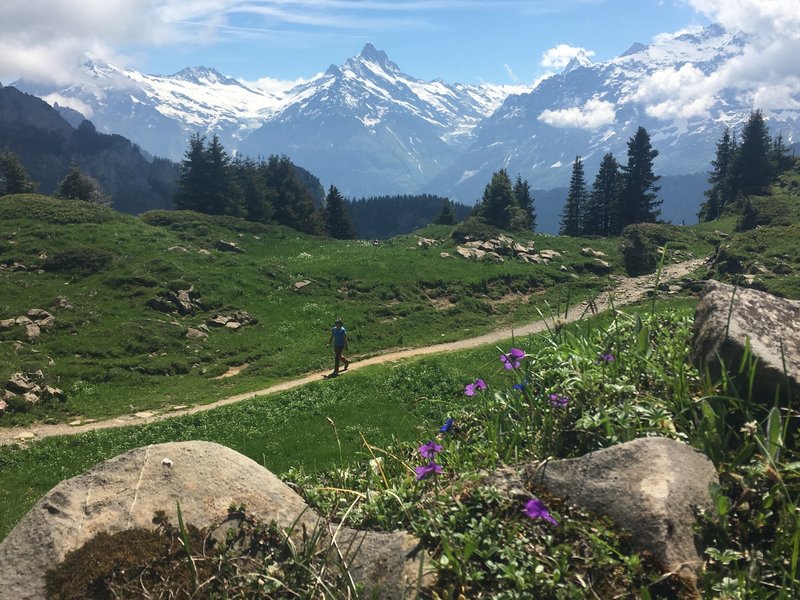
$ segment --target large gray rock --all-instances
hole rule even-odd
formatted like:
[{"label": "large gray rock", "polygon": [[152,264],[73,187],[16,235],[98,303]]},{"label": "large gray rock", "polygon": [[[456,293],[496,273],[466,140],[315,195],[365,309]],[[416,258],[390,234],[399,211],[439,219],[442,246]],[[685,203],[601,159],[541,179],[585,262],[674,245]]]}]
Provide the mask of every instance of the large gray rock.
[{"label": "large gray rock", "polygon": [[666,572],[672,572],[691,584],[696,580],[696,572],[703,564],[694,545],[695,509],[714,510],[709,485],[718,482],[716,468],[706,457],[685,444],[666,438],[642,438],[572,459],[551,461],[526,466],[523,477],[535,488],[541,488],[591,512],[606,516],[632,533],[632,540],[638,549],[650,552],[658,565]]},{"label": "large gray rock", "polygon": [[753,355],[758,358],[754,392],[768,405],[772,404],[776,390],[780,390],[781,400],[786,398],[787,387],[795,399],[800,391],[800,302],[781,298],[756,290],[731,286],[712,280],[707,283],[696,310],[692,348],[692,359],[702,367],[707,366],[714,377],[719,377],[721,368],[720,358],[728,370],[737,369],[748,343]]},{"label": "large gray rock", "polygon": [[287,530],[293,528],[299,544],[304,527],[309,533],[321,525],[328,530],[328,540],[350,565],[349,571],[355,582],[365,584],[365,596],[390,599],[411,596],[425,552],[416,552],[419,540],[404,532],[364,532],[328,523],[307,507],[301,497],[269,471],[250,459],[224,446],[207,442],[194,441],[159,444],[133,450],[103,463],[81,475],[58,484],[33,507],[0,545],[0,600],[38,599],[44,597],[44,573],[63,559],[67,552],[78,548],[100,531],[112,533],[138,527],[151,529],[154,512],[164,510],[172,523],[177,523],[176,501],[180,502],[184,520],[200,528],[222,521],[231,506],[244,505],[248,512],[264,522],[274,521]]}]

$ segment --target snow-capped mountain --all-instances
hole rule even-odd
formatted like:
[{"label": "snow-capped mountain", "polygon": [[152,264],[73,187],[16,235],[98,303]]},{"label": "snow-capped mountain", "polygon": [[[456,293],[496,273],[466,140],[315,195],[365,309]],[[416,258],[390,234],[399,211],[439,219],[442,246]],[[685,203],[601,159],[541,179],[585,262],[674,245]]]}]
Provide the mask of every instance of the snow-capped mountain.
[{"label": "snow-capped mountain", "polygon": [[[512,175],[519,173],[536,188],[545,189],[567,185],[575,156],[582,156],[587,182],[591,184],[603,155],[610,151],[623,165],[627,159],[627,142],[639,126],[645,127],[650,135],[652,144],[660,153],[655,162],[655,172],[665,175],[707,172],[724,126],[735,128],[748,118],[752,106],[732,92],[725,91],[710,98],[682,98],[673,91],[665,97],[658,97],[668,78],[705,77],[715,72],[723,62],[741,53],[747,40],[743,36],[726,32],[718,26],[711,26],[695,32],[661,36],[651,45],[635,44],[623,54],[607,62],[591,63],[585,55],[575,57],[560,74],[549,77],[528,93],[509,97],[501,107],[474,129],[470,148],[462,153],[427,188],[462,200],[478,198],[493,172],[504,166]],[[800,111],[782,111],[779,121],[773,116],[767,121],[774,133],[780,132],[790,143],[800,138]],[[702,110],[694,110],[693,102],[706,102]]]},{"label": "snow-capped mountain", "polygon": [[[638,126],[646,127],[659,154],[654,168],[663,175],[707,172],[723,127],[741,124],[754,106],[746,94],[725,90],[693,96],[692,83],[714,75],[727,60],[741,55],[750,40],[712,25],[702,30],[659,36],[650,46],[637,43],[615,59],[594,63],[581,52],[560,72],[532,86],[463,85],[417,79],[405,73],[382,52],[368,43],[359,55],[305,83],[268,89],[238,81],[205,67],[189,68],[170,76],[153,76],[87,60],[84,81],[62,90],[21,81],[13,85],[56,104],[81,111],[101,132],[123,134],[153,155],[181,159],[191,133],[217,134],[228,151],[260,156],[284,154],[348,196],[432,192],[470,203],[478,199],[494,171],[504,168],[527,179],[533,188],[546,189],[567,185],[574,157],[582,156],[589,185],[604,153],[612,152],[620,163],[626,163],[627,142]],[[790,144],[800,138],[800,111],[790,108],[800,103],[796,97],[784,111],[767,113],[770,129]]]},{"label": "snow-capped mountain", "polygon": [[100,131],[124,135],[152,154],[178,160],[183,157],[191,133],[218,134],[226,149],[255,156],[286,154],[329,184],[336,184],[345,195],[415,192],[447,166],[468,143],[472,129],[499,106],[510,93],[531,89],[523,86],[448,84],[439,80],[427,82],[406,75],[384,53],[367,43],[360,54],[339,67],[332,64],[324,74],[306,83],[270,92],[241,82],[204,67],[189,68],[169,76],[155,76],[92,61],[85,63],[86,81],[61,90],[20,80],[13,85],[59,106],[81,111]]},{"label": "snow-capped mountain", "polygon": [[510,92],[520,90],[489,85],[475,86],[421,81],[403,73],[384,53],[368,43],[359,55],[339,67],[332,65],[323,76],[292,91],[300,98],[288,105],[245,139],[238,149],[248,155],[286,154],[326,182],[333,183],[346,195],[365,195],[407,193],[419,190],[422,182],[430,180],[454,160],[469,142],[473,128],[496,109]]}]

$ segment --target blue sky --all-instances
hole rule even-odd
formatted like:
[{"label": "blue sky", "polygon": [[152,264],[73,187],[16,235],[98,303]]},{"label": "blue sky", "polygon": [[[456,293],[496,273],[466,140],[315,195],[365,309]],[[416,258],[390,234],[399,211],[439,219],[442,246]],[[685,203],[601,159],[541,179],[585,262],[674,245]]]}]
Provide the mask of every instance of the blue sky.
[{"label": "blue sky", "polygon": [[800,49],[800,0],[0,0],[0,82],[7,84],[22,76],[64,85],[87,82],[79,67],[87,56],[150,74],[170,74],[189,66],[207,66],[244,81],[262,80],[264,87],[286,88],[285,82],[309,78],[358,54],[366,41],[385,51],[407,74],[426,80],[440,78],[448,82],[530,84],[545,74],[560,71],[577,49],[584,49],[594,61],[604,61],[625,51],[633,42],[650,43],[655,36],[714,23],[745,35],[746,48],[710,74],[688,64],[658,72],[642,83],[637,94],[663,112],[685,119],[704,111],[720,90],[731,90],[753,106],[784,113],[800,111],[800,70],[796,67]]},{"label": "blue sky", "polygon": [[[358,53],[367,41],[382,49],[406,72],[422,79],[441,78],[449,82],[530,83],[546,71],[557,69],[562,52],[551,52],[556,48],[586,48],[595,60],[604,60],[622,53],[636,40],[647,44],[656,34],[709,23],[711,10],[701,10],[704,0],[200,0],[4,0],[0,5],[0,82],[8,83],[19,76],[69,81],[85,53],[147,73],[167,75],[187,66],[211,66],[230,76],[250,80],[266,77],[287,80],[309,77]],[[547,67],[541,63],[547,51],[552,59]]]}]

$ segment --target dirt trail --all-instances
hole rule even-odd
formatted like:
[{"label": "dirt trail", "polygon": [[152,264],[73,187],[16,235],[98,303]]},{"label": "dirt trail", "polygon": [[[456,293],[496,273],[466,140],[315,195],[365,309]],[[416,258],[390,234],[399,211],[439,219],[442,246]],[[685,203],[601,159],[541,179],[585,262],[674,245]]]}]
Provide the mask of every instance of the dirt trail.
[{"label": "dirt trail", "polygon": [[[95,430],[156,422],[179,416],[194,414],[259,396],[263,396],[295,388],[321,379],[328,371],[321,371],[274,385],[270,387],[225,398],[212,403],[177,409],[166,412],[143,412],[95,422],[83,422],[77,426],[64,423],[35,425],[24,428],[0,428],[0,445],[32,441],[53,436],[75,434]],[[546,330],[553,323],[543,320],[515,328],[502,329],[477,337],[418,348],[391,352],[354,362],[349,370],[431,354],[451,352],[500,342],[515,336],[524,336]],[[586,301],[571,308],[566,315],[560,315],[565,322],[573,322],[585,316],[605,311],[609,308],[611,299],[616,307],[630,304],[642,299],[655,285],[655,275],[646,275],[638,277],[618,278],[615,286],[591,301]],[[682,278],[704,264],[706,259],[702,258],[669,265],[663,269],[660,281],[664,283]]]}]

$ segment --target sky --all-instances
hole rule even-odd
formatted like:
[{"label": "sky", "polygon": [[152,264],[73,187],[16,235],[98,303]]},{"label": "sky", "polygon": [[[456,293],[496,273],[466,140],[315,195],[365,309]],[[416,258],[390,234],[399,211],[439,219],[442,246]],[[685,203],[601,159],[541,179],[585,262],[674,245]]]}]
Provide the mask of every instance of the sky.
[{"label": "sky", "polygon": [[80,79],[78,67],[86,55],[149,74],[170,74],[189,66],[206,66],[243,81],[270,79],[285,81],[305,80],[358,54],[367,41],[384,51],[404,72],[420,79],[467,83],[530,84],[560,69],[581,49],[594,61],[607,60],[624,52],[633,42],[650,43],[657,35],[719,23],[730,30],[742,30],[756,39],[743,57],[710,77],[689,66],[643,84],[641,93],[650,101],[676,113],[687,103],[697,105],[687,110],[702,111],[706,105],[694,96],[708,97],[726,85],[738,85],[755,99],[800,109],[800,69],[796,69],[796,57],[800,55],[800,0],[1,0],[0,5],[0,82],[7,84],[20,77],[69,84]]}]

